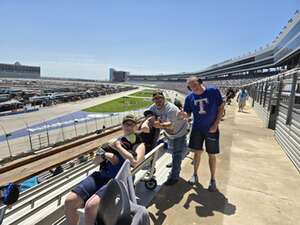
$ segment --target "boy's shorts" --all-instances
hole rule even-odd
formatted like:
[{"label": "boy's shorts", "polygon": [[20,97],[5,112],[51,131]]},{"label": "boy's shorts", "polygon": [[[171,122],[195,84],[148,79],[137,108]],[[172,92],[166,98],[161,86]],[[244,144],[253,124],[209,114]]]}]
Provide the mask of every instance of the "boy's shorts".
[{"label": "boy's shorts", "polygon": [[102,198],[106,188],[108,181],[112,178],[109,178],[103,177],[99,171],[96,171],[89,176],[83,180],[71,190],[75,193],[84,201],[84,204],[92,195],[96,194],[101,198]]}]

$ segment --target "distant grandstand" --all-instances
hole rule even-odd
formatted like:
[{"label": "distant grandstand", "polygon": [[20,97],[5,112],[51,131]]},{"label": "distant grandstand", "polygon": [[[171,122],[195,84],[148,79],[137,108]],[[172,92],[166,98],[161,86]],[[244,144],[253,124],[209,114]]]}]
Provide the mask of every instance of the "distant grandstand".
[{"label": "distant grandstand", "polygon": [[4,64],[0,63],[0,78],[12,78],[31,79],[40,79],[40,67],[38,66],[32,66],[22,65],[18,62],[17,62],[13,64]]},{"label": "distant grandstand", "polygon": [[293,18],[288,21],[288,23],[278,35],[272,43],[264,48],[260,48],[253,53],[249,53],[240,57],[230,59],[220,63],[211,66],[203,70],[198,72],[174,74],[162,75],[128,75],[128,81],[156,81],[171,81],[182,82],[189,76],[194,75],[200,77],[204,80],[229,80],[248,79],[250,80],[274,75],[279,73],[296,67],[300,65],[300,14],[297,9]]}]

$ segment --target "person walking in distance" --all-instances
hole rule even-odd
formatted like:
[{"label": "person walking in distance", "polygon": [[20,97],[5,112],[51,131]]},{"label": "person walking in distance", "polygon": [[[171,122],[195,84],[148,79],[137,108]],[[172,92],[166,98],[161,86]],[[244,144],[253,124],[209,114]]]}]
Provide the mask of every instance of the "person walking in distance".
[{"label": "person walking in distance", "polygon": [[248,94],[246,90],[244,89],[246,88],[242,88],[242,89],[238,95],[237,100],[239,108],[238,112],[244,112],[244,107],[246,106],[246,102],[248,98]]},{"label": "person walking in distance", "polygon": [[155,91],[153,94],[153,100],[154,104],[148,109],[152,111],[159,117],[154,122],[154,128],[159,128],[164,130],[169,142],[169,145],[172,146],[172,169],[167,181],[166,180],[165,185],[173,185],[178,182],[181,168],[182,156],[183,152],[185,152],[186,146],[186,137],[188,126],[187,121],[179,117],[180,110],[172,103],[166,101],[163,92],[159,91]]},{"label": "person walking in distance", "polygon": [[208,190],[212,192],[218,191],[217,190],[215,175],[216,171],[216,156],[219,152],[219,135],[220,135],[218,126],[224,111],[224,102],[220,92],[216,87],[206,87],[202,84],[202,80],[193,76],[188,78],[187,83],[188,87],[193,91],[185,98],[184,108],[185,109],[178,114],[183,118],[190,118],[191,114],[193,114],[193,118],[192,131],[190,137],[189,146],[194,152],[194,172],[189,182],[190,184],[194,184],[198,182],[198,176],[197,174],[203,150],[203,143],[205,142],[206,151],[209,157],[209,164],[211,177]]}]

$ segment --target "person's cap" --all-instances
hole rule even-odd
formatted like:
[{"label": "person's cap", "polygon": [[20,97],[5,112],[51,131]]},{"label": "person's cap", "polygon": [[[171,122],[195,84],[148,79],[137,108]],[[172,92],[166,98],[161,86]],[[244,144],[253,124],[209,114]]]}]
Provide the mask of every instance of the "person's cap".
[{"label": "person's cap", "polygon": [[147,111],[143,111],[145,112],[143,113],[145,117],[150,116],[156,116],[156,113],[151,110],[145,110]]},{"label": "person's cap", "polygon": [[123,124],[128,121],[130,121],[136,124],[137,124],[137,120],[135,116],[131,114],[126,115],[123,119],[122,124]]},{"label": "person's cap", "polygon": [[153,98],[158,97],[163,97],[164,99],[164,95],[162,91],[155,91],[155,93],[154,91],[152,96]]}]

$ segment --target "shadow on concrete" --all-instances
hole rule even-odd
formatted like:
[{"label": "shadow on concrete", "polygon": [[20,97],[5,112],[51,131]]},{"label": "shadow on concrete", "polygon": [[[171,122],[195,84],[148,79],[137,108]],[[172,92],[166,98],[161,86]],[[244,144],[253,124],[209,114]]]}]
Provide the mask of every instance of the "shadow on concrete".
[{"label": "shadow on concrete", "polygon": [[[219,212],[225,215],[231,215],[235,214],[236,210],[236,206],[228,202],[228,200],[221,192],[217,192],[211,193],[200,184],[193,186],[187,183],[184,179],[180,178],[179,182],[173,186],[163,186],[161,190],[157,193],[155,197],[150,204],[149,207],[154,205],[158,211],[154,214],[150,212],[150,217],[154,225],[162,225],[166,219],[167,216],[165,212],[167,210],[178,204],[182,200],[184,195],[192,189],[196,190],[196,193],[190,193],[184,205],[184,209],[189,209],[191,202],[196,202],[195,213],[200,217],[204,217],[213,216],[215,212]],[[192,215],[195,212],[191,212]]]},{"label": "shadow on concrete", "polygon": [[153,205],[158,209],[155,215],[151,213],[149,213],[152,221],[154,225],[160,225],[164,224],[164,222],[167,216],[164,212],[175,205],[179,203],[187,192],[192,189],[192,186],[187,183],[184,179],[180,178],[178,182],[175,185],[171,186],[163,186],[161,189],[156,195],[152,202],[150,203],[149,207]]},{"label": "shadow on concrete", "polygon": [[188,209],[190,208],[190,204],[191,202],[195,202],[199,204],[195,208],[196,212],[199,217],[204,217],[213,216],[215,212],[219,212],[225,215],[231,215],[235,214],[236,210],[236,206],[231,203],[229,203],[227,198],[220,192],[219,191],[211,193],[200,184],[197,184],[193,189],[197,192],[195,193],[191,193],[188,197],[184,205],[184,208]]}]

